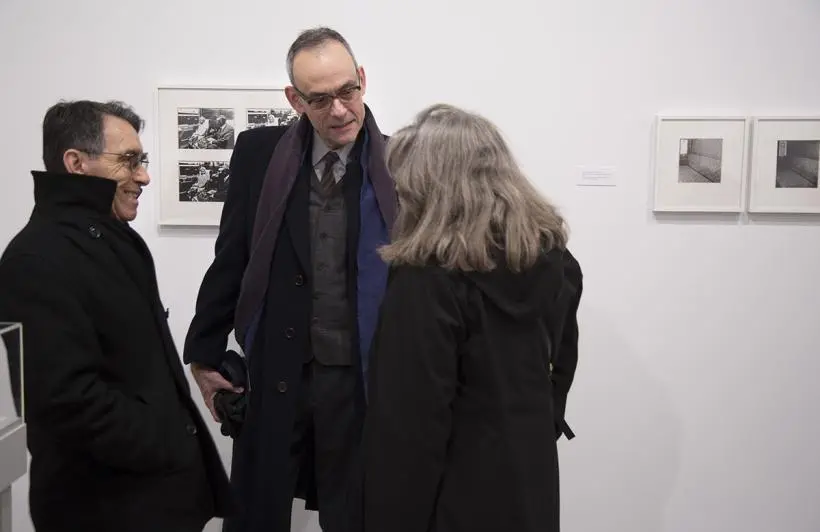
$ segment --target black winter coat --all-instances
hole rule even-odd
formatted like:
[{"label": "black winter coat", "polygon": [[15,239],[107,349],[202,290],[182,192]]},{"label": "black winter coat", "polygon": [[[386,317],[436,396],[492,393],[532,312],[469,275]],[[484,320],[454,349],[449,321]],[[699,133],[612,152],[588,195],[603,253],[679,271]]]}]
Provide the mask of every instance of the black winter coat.
[{"label": "black winter coat", "polygon": [[556,441],[565,431],[564,408],[577,363],[577,310],[583,285],[580,266],[568,251],[552,250],[537,266],[522,274],[514,274],[502,267],[490,273],[453,273],[437,267],[393,267],[373,344],[370,397],[363,442],[365,532],[559,532],[559,489]]},{"label": "black winter coat", "polygon": [[0,261],[0,321],[23,322],[25,413],[31,457],[30,482],[30,514],[38,532],[81,530],[100,532],[167,532],[200,529],[213,516],[224,516],[231,504],[229,483],[217,450],[193,400],[168,326],[167,315],[159,296],[152,257],[142,239],[128,226],[110,215],[116,182],[95,177],[34,172],[35,208],[27,225],[9,244]]},{"label": "black winter coat", "polygon": [[[301,333],[309,322],[312,301],[306,273],[296,250],[309,244],[307,197],[308,190],[306,186],[301,190],[295,190],[289,201],[272,266],[270,289],[284,304],[270,306],[255,342],[255,352],[249,354],[248,377],[253,388],[262,392],[251,395],[239,437],[234,439],[232,450],[231,481],[239,503],[238,517],[224,521],[223,531],[250,532],[286,529],[291,520],[294,496],[305,500],[305,507],[310,510],[318,510],[315,483],[310,466],[301,469],[296,494],[288,482],[292,436],[296,409],[296,396],[292,391],[300,379],[305,352],[309,349],[308,336]],[[273,126],[253,129],[239,133],[231,158],[230,167],[231,181],[221,219],[219,235],[215,244],[215,257],[203,280],[196,303],[196,311],[186,338],[183,358],[186,363],[194,362],[217,370],[223,361],[244,271],[250,256],[254,221],[265,174],[273,152],[288,127]],[[303,187],[308,181],[296,180],[295,189]],[[284,334],[293,327],[295,335]]]}]

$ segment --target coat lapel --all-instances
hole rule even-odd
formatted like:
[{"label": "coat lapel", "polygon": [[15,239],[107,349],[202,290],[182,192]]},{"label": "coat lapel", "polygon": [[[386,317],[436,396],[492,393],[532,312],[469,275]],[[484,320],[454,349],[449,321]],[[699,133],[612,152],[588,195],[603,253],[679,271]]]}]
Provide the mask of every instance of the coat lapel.
[{"label": "coat lapel", "polygon": [[292,196],[288,204],[285,214],[285,222],[291,238],[296,255],[304,271],[310,271],[311,266],[310,259],[310,209],[309,205],[310,183],[312,168],[306,161],[302,166],[291,192]]},{"label": "coat lapel", "polygon": [[379,210],[386,225],[388,234],[391,234],[396,215],[397,200],[394,182],[387,168],[385,159],[386,143],[383,135],[380,131],[374,116],[367,107],[366,125],[369,138],[367,166],[368,165],[369,178],[373,186]]},{"label": "coat lapel", "polygon": [[250,257],[242,279],[234,317],[234,327],[239,345],[247,352],[252,351],[252,346],[246,342],[248,333],[258,321],[264,298],[267,291],[271,263],[281,224],[284,219],[290,193],[297,179],[304,154],[304,139],[309,135],[310,127],[307,117],[303,115],[295,125],[290,126],[277,143],[267,167],[255,213],[251,241]]},{"label": "coat lapel", "polygon": [[387,228],[387,234],[391,234],[393,230],[393,223],[396,219],[396,188],[387,166],[385,158],[385,151],[388,146],[372,112],[368,106],[365,121],[369,138],[367,164],[370,179],[382,217]]}]

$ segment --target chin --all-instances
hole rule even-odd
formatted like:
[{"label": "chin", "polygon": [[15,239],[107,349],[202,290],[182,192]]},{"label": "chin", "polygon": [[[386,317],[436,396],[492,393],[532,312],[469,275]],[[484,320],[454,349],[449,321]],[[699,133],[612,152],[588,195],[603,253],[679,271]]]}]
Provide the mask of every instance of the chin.
[{"label": "chin", "polygon": [[113,211],[116,218],[124,222],[131,222],[136,218],[139,204],[139,201],[131,198],[132,197],[126,197],[122,198],[117,198],[113,205]]},{"label": "chin", "polygon": [[336,138],[336,144],[340,147],[347,145],[351,143],[356,139],[355,135],[351,135],[347,134],[346,135],[342,135]]},{"label": "chin", "polygon": [[340,145],[345,145],[355,141],[361,129],[360,123],[358,121],[354,121],[342,129],[335,129],[331,128],[329,132],[336,143]]},{"label": "chin", "polygon": [[359,133],[359,129],[355,129],[350,131],[339,134],[336,138],[337,143],[343,146],[351,143],[355,141]]},{"label": "chin", "polygon": [[134,220],[137,216],[136,211],[124,211],[120,210],[115,212],[115,215],[117,219],[123,222],[130,222]]}]

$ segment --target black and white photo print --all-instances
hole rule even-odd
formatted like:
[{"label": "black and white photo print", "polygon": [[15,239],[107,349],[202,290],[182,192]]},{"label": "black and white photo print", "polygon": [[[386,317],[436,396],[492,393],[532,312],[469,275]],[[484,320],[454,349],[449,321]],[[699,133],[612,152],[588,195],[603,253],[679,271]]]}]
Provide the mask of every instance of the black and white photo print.
[{"label": "black and white photo print", "polygon": [[247,110],[247,124],[246,129],[252,129],[265,126],[277,126],[279,125],[286,126],[298,120],[299,116],[293,108],[256,108]]},{"label": "black and white photo print", "polygon": [[180,161],[178,165],[179,169],[178,181],[179,185],[179,202],[225,202],[230,176],[228,161]]},{"label": "black and white photo print", "polygon": [[820,141],[810,140],[779,140],[777,144],[777,154],[775,188],[818,188],[818,167],[820,163]]},{"label": "black and white photo print", "polygon": [[679,155],[679,174],[678,182],[683,183],[721,183],[723,139],[681,139]]},{"label": "black and white photo print", "polygon": [[234,110],[230,108],[178,108],[177,113],[178,135],[178,149],[233,149],[235,141]]}]

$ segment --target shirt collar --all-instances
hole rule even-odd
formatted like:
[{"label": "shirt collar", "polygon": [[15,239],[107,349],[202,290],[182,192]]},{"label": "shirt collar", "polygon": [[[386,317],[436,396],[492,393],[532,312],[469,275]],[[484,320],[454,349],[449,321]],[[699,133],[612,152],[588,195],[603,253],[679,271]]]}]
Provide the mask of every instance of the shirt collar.
[{"label": "shirt collar", "polygon": [[[314,130],[313,135],[312,160],[313,167],[315,167],[320,163],[322,159],[330,149],[319,135]],[[342,165],[346,165],[349,156],[355,142],[351,142],[340,149],[335,150],[339,156]]]}]

